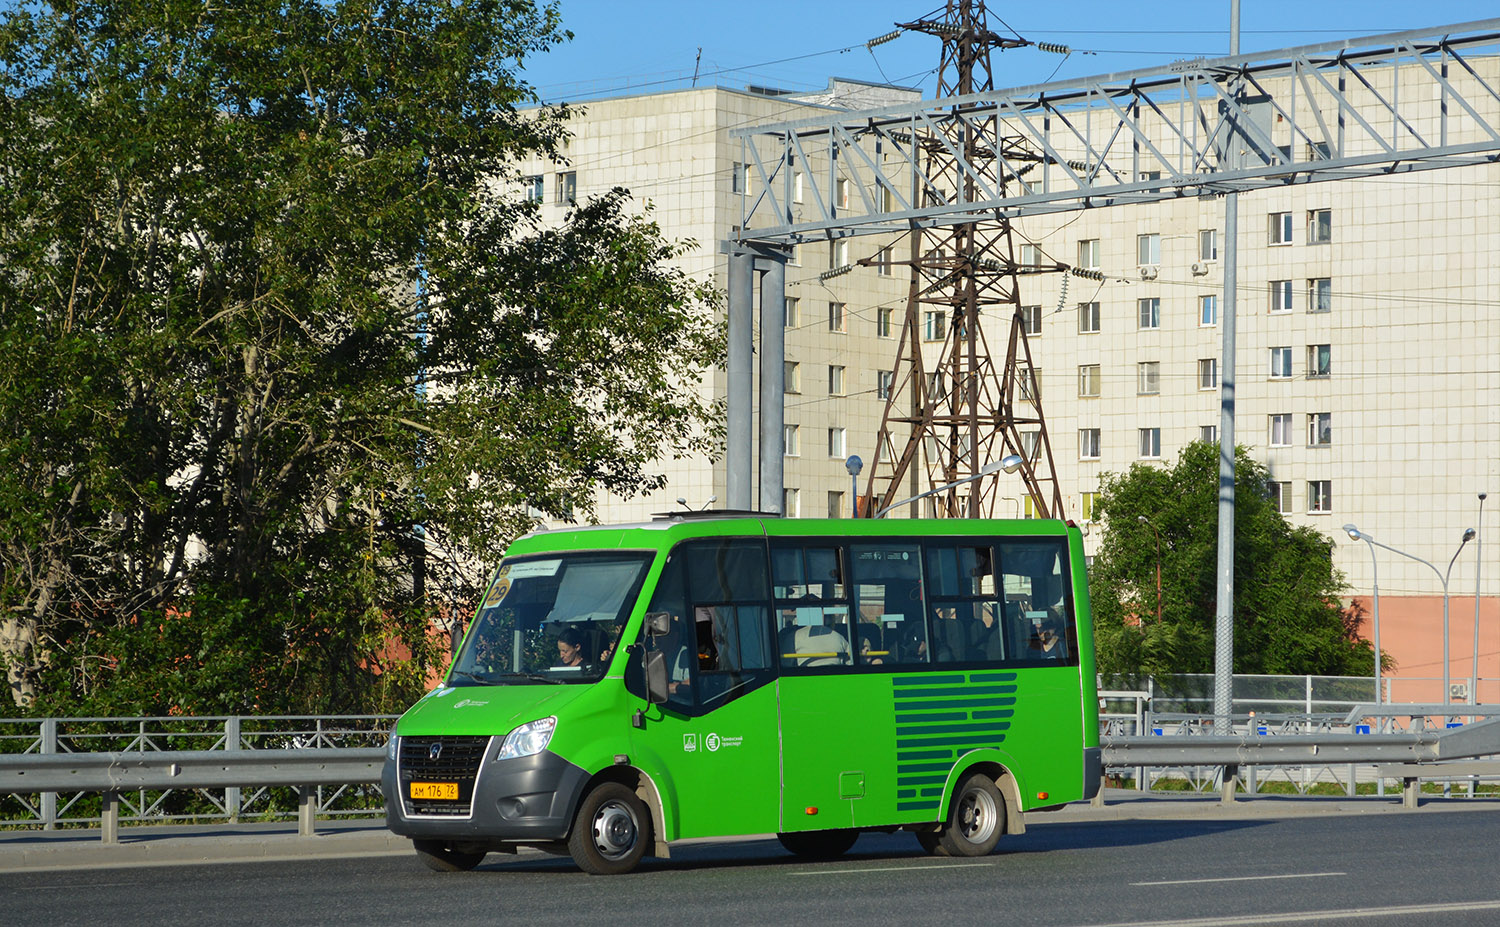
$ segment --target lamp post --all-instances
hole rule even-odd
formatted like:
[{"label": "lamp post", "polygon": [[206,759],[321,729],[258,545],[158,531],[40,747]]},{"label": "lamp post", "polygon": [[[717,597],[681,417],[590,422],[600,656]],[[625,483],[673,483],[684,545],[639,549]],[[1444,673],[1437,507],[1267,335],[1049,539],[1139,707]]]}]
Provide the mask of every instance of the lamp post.
[{"label": "lamp post", "polygon": [[1382,671],[1382,655],[1380,645],[1380,628],[1378,582],[1378,565],[1375,555],[1373,539],[1359,531],[1353,523],[1342,526],[1351,539],[1366,541],[1372,560],[1373,623],[1374,665],[1374,674],[1377,706],[1383,703]]},{"label": "lamp post", "polygon": [[1477,689],[1479,669],[1479,634],[1481,591],[1480,583],[1482,563],[1482,537],[1480,533],[1482,526],[1482,512],[1487,493],[1481,491],[1478,495],[1479,507],[1476,528],[1476,567],[1475,610],[1473,642],[1472,674],[1469,693],[1469,704],[1477,705]]},{"label": "lamp post", "polygon": [[[1377,541],[1367,534],[1363,533],[1351,523],[1343,527],[1352,539],[1365,541],[1426,565],[1435,571],[1441,582],[1443,589],[1443,703],[1446,707],[1450,700],[1451,670],[1450,661],[1449,612],[1449,598],[1448,585],[1452,567],[1464,545],[1475,537],[1475,529],[1471,528],[1465,529],[1458,549],[1450,560],[1446,574],[1431,563],[1421,558]],[[1379,656],[1378,648],[1376,657],[1378,665]],[[1443,715],[1445,725],[1447,715]]]},{"label": "lamp post", "polygon": [[1017,471],[1024,461],[1019,455],[1012,454],[984,466],[979,473],[942,485],[882,508],[873,517],[880,518],[896,508],[977,480],[1001,470],[1011,474]]},{"label": "lamp post", "polygon": [[1161,571],[1161,556],[1159,531],[1153,522],[1142,516],[1138,515],[1137,519],[1140,524],[1147,525],[1151,528],[1155,536],[1156,554],[1156,616],[1158,626],[1162,621],[1162,594]]}]

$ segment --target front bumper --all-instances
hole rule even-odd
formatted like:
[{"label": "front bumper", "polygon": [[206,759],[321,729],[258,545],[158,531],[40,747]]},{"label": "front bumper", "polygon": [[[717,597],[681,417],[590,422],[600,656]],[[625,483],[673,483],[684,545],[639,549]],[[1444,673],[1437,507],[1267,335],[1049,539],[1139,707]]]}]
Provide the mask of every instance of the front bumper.
[{"label": "front bumper", "polygon": [[382,789],[385,795],[387,827],[396,834],[410,837],[483,842],[548,842],[566,839],[579,799],[589,776],[585,770],[546,750],[528,757],[496,761],[491,758],[502,739],[497,737],[482,761],[474,782],[469,815],[437,815],[417,813],[407,795],[398,760],[387,760],[382,775]]}]

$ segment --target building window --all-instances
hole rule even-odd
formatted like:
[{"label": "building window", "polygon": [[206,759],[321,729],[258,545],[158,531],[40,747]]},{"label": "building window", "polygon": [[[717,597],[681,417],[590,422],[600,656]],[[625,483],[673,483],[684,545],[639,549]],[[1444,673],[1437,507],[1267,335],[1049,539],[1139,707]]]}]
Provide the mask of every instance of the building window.
[{"label": "building window", "polygon": [[1217,358],[1198,359],[1198,389],[1203,390],[1211,390],[1219,387]]},{"label": "building window", "polygon": [[1078,370],[1078,397],[1083,398],[1097,398],[1100,394],[1100,365],[1095,364],[1091,365],[1079,365]]},{"label": "building window", "polygon": [[836,269],[848,265],[848,239],[839,239],[829,242],[829,249],[828,270]]},{"label": "building window", "polygon": [[840,492],[830,491],[827,494],[827,517],[832,519],[843,518],[842,514],[844,493]]},{"label": "building window", "polygon": [[784,488],[783,493],[783,516],[797,518],[800,514],[800,493],[798,489],[794,488]]},{"label": "building window", "polygon": [[1035,367],[1021,370],[1018,377],[1019,393],[1022,400],[1032,402],[1039,402],[1039,380],[1040,370]]},{"label": "building window", "polygon": [[799,432],[799,426],[794,424],[789,424],[784,426],[784,455],[788,457],[796,457],[800,456]]},{"label": "building window", "polygon": [[1292,243],[1292,233],[1293,229],[1291,212],[1279,212],[1270,214],[1269,219],[1269,244],[1274,245],[1288,245]]},{"label": "building window", "polygon": [[787,297],[784,302],[784,328],[796,328],[800,323],[799,302],[799,298],[795,297]]},{"label": "building window", "polygon": [[1275,511],[1281,514],[1291,514],[1291,482],[1270,481],[1268,485],[1270,499]]},{"label": "building window", "polygon": [[1079,432],[1079,458],[1087,460],[1099,459],[1101,455],[1101,428],[1081,428]]},{"label": "building window", "polygon": [[889,338],[893,336],[893,314],[894,310],[891,308],[881,308],[877,310],[876,322],[877,320],[877,336],[883,338]]},{"label": "building window", "polygon": [[924,313],[924,341],[938,341],[943,340],[945,333],[944,323],[946,314],[941,310],[929,310]]},{"label": "building window", "polygon": [[945,386],[941,372],[932,372],[928,374],[928,389],[929,397],[941,397],[945,395]]},{"label": "building window", "polygon": [[1145,395],[1159,394],[1160,390],[1159,372],[1160,362],[1139,362],[1138,367],[1138,394]]},{"label": "building window", "polygon": [[845,428],[839,428],[830,428],[827,430],[828,448],[828,456],[843,459],[845,456]]},{"label": "building window", "polygon": [[1199,297],[1200,307],[1200,326],[1209,327],[1217,325],[1218,321],[1218,295],[1204,295]]},{"label": "building window", "polygon": [[836,332],[840,333],[845,332],[845,304],[840,302],[830,302],[828,305],[828,330],[831,332]]},{"label": "building window", "polygon": [[1331,445],[1331,413],[1325,412],[1307,414],[1308,434],[1308,443],[1309,447],[1327,446]]},{"label": "building window", "polygon": [[1273,313],[1289,312],[1292,308],[1292,280],[1275,280],[1270,282],[1269,291],[1270,296],[1269,311]]},{"label": "building window", "polygon": [[1327,344],[1307,345],[1307,377],[1312,378],[1326,378],[1330,376],[1331,370],[1331,346]]},{"label": "building window", "polygon": [[1161,442],[1160,427],[1154,428],[1138,428],[1139,457],[1146,459],[1159,459],[1161,455]]},{"label": "building window", "polygon": [[1144,329],[1160,329],[1160,298],[1156,297],[1138,299],[1139,328]]},{"label": "building window", "polygon": [[1137,256],[1139,265],[1160,265],[1160,234],[1137,234]]},{"label": "building window", "polygon": [[1217,229],[1203,229],[1198,231],[1198,259],[1205,262],[1218,260]]},{"label": "building window", "polygon": [[836,178],[835,183],[834,197],[836,205],[841,208],[847,208],[849,205],[849,184],[847,178]]},{"label": "building window", "polygon": [[793,394],[800,393],[800,368],[798,363],[793,361],[784,361],[783,367],[784,385],[784,392]]},{"label": "building window", "polygon": [[736,194],[745,193],[748,191],[747,183],[748,177],[746,164],[734,162],[731,168],[731,192]]},{"label": "building window", "polygon": [[559,205],[571,205],[576,203],[577,195],[577,172],[571,171],[556,174],[556,198],[555,202]]},{"label": "building window", "polygon": [[1096,492],[1081,492],[1080,497],[1080,512],[1082,521],[1090,523],[1097,523],[1099,519],[1100,493]]},{"label": "building window", "polygon": [[1307,280],[1308,304],[1308,312],[1315,313],[1328,312],[1332,309],[1331,278],[1312,278]]},{"label": "building window", "polygon": [[1021,454],[1028,462],[1037,460],[1040,450],[1040,431],[1026,431],[1020,433]]},{"label": "building window", "polygon": [[841,396],[845,394],[845,367],[838,365],[830,365],[828,368],[828,390],[830,395],[837,396]]},{"label": "building window", "polygon": [[1101,314],[1099,301],[1078,304],[1078,332],[1083,333],[1098,333],[1100,329],[1100,322]]},{"label": "building window", "polygon": [[1030,336],[1037,336],[1041,334],[1042,311],[1040,306],[1021,306],[1020,311],[1024,333]]},{"label": "building window", "polygon": [[894,372],[881,370],[883,371],[877,371],[877,398],[882,399],[889,399],[893,386]]},{"label": "building window", "polygon": [[800,171],[794,171],[792,181],[792,202],[799,204],[803,203],[804,187],[804,174]]},{"label": "building window", "polygon": [[542,174],[523,176],[523,188],[525,200],[529,202],[542,202],[544,197],[544,179]]},{"label": "building window", "polygon": [[1289,446],[1292,442],[1292,413],[1281,413],[1268,416],[1269,428],[1269,444],[1273,447],[1280,447]]},{"label": "building window", "polygon": [[1041,262],[1041,254],[1039,246],[1031,243],[1023,243],[1020,247],[1020,267],[1017,269],[1023,272],[1037,267]]},{"label": "building window", "polygon": [[1022,518],[1029,520],[1039,518],[1039,512],[1034,497],[1028,494],[1023,497]]},{"label": "building window", "polygon": [[1269,349],[1270,363],[1270,378],[1275,379],[1286,379],[1292,377],[1292,350],[1290,346],[1277,346]]},{"label": "building window", "polygon": [[1080,240],[1078,244],[1078,255],[1077,266],[1084,269],[1100,269],[1100,242],[1097,238],[1088,240]]},{"label": "building window", "polygon": [[1332,512],[1331,485],[1331,480],[1308,480],[1308,514],[1324,514]]},{"label": "building window", "polygon": [[1218,444],[1218,425],[1204,425],[1200,427],[1200,435],[1199,440],[1205,443],[1212,445]]},{"label": "building window", "polygon": [[877,261],[877,273],[879,276],[890,277],[893,273],[892,247],[888,246],[879,250],[876,255]]},{"label": "building window", "polygon": [[1309,210],[1307,214],[1308,220],[1308,244],[1314,244],[1331,242],[1331,210],[1324,209],[1320,210]]}]

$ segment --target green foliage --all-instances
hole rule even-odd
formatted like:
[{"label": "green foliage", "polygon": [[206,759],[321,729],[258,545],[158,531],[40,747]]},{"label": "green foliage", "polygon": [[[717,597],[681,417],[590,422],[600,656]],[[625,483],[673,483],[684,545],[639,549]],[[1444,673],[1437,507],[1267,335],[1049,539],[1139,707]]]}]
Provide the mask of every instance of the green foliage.
[{"label": "green foliage", "polygon": [[538,105],[517,73],[523,58],[564,40],[555,9],[520,0],[375,2],[371,0],[59,2],[21,5],[0,15],[0,385],[0,652],[15,701],[38,712],[349,711],[396,707],[418,691],[439,653],[433,622],[472,599],[477,568],[538,513],[588,519],[601,489],[625,496],[659,484],[652,461],[706,447],[713,438],[699,377],[721,354],[708,294],[670,266],[682,253],[618,190],[577,206],[559,229],[541,229],[537,207],[510,193],[520,158],[561,159],[567,110]]},{"label": "green foliage", "polygon": [[[1098,664],[1101,673],[1157,675],[1213,672],[1217,600],[1218,448],[1201,442],[1188,445],[1172,468],[1135,464],[1124,474],[1107,474],[1102,482],[1100,510],[1107,530],[1090,575]],[[1341,611],[1338,596],[1344,587],[1342,574],[1332,566],[1332,541],[1311,528],[1290,526],[1270,502],[1266,470],[1239,448],[1235,464],[1234,672],[1257,674],[1369,675],[1373,665],[1372,645],[1356,636],[1356,618]],[[1160,621],[1157,617],[1157,566],[1161,576]]]}]

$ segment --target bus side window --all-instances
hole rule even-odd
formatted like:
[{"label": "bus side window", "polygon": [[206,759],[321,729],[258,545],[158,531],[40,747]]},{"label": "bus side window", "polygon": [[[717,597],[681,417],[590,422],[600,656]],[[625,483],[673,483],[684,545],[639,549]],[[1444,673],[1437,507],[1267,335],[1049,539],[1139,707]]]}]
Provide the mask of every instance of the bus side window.
[{"label": "bus side window", "polygon": [[772,546],[772,577],[777,617],[776,644],[781,666],[787,667],[833,667],[853,665],[856,642],[851,635],[850,615],[840,548],[825,546],[806,546],[796,543]]},{"label": "bus side window", "polygon": [[958,663],[997,662],[1006,659],[1005,635],[1001,629],[1000,602],[996,599],[993,550],[989,544],[955,543],[929,543],[926,549],[927,578],[933,604],[931,615],[934,656],[937,661]]},{"label": "bus side window", "polygon": [[697,705],[706,711],[748,690],[753,685],[770,678],[772,659],[769,599],[771,591],[766,567],[767,557],[763,540],[729,538],[720,540],[691,542],[683,546],[691,595],[692,611],[690,621],[694,658],[694,691]]},{"label": "bus side window", "polygon": [[[646,649],[660,650],[665,656],[668,679],[668,705],[684,709],[694,704],[692,678],[696,662],[687,617],[686,581],[685,570],[687,558],[674,550],[661,575],[648,608],[650,612],[666,612],[669,616],[669,626],[666,634],[653,639],[647,636],[643,627],[640,640]],[[634,694],[646,697],[643,691]]]},{"label": "bus side window", "polygon": [[1076,639],[1073,623],[1073,607],[1066,552],[1061,541],[1046,540],[1002,541],[1000,551],[1001,579],[1004,601],[1006,645],[1012,659],[1072,663],[1076,662],[1076,655],[1069,642]]},{"label": "bus side window", "polygon": [[850,581],[861,649],[861,663],[869,665],[897,665],[930,663],[932,656],[924,614],[920,549],[914,542],[857,544],[850,547]]}]

